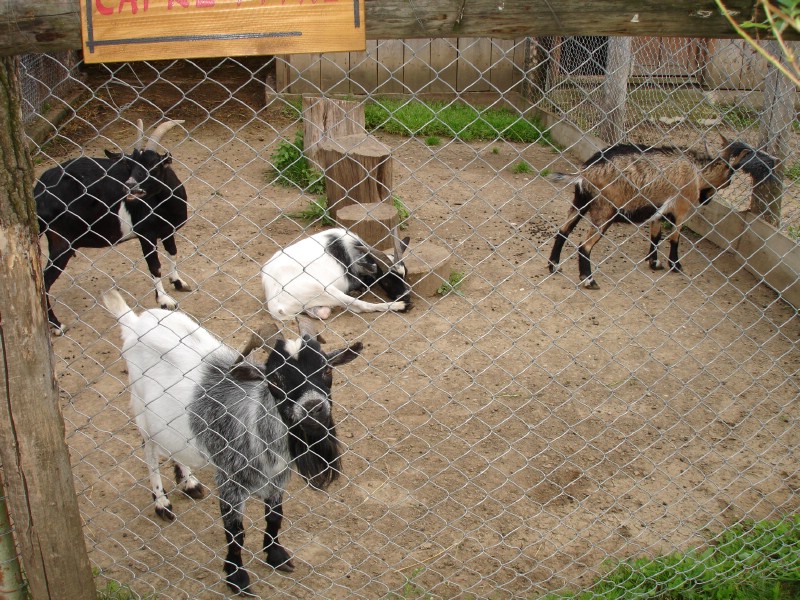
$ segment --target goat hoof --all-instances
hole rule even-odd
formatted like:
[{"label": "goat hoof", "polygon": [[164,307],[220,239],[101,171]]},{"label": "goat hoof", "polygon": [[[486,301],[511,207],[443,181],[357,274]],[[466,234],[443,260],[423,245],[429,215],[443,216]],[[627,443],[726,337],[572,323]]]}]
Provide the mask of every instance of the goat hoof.
[{"label": "goat hoof", "polygon": [[548,264],[548,268],[550,273],[553,274],[557,272],[559,268],[559,265],[552,262]]},{"label": "goat hoof", "polygon": [[155,511],[157,516],[164,520],[169,522],[174,521],[176,517],[172,509],[171,503],[165,506],[156,506]]},{"label": "goat hoof", "polygon": [[62,324],[58,324],[50,323],[50,328],[51,334],[55,337],[59,337],[65,334],[65,329]]},{"label": "goat hoof", "polygon": [[179,279],[171,282],[175,290],[183,292],[187,292],[192,291],[191,286]]},{"label": "goat hoof", "polygon": [[281,545],[273,544],[266,552],[266,562],[275,569],[281,571],[289,573],[294,572],[295,568],[294,564],[289,554]]},{"label": "goat hoof", "polygon": [[199,483],[193,486],[189,486],[182,490],[184,494],[193,499],[197,500],[202,499],[205,495],[205,491],[202,485]]},{"label": "goat hoof", "polygon": [[682,272],[682,267],[680,263],[673,263],[671,266],[670,271],[676,273]]},{"label": "goat hoof", "polygon": [[663,265],[659,262],[651,262],[650,265],[650,269],[654,271],[658,271],[664,269]]},{"label": "goat hoof", "polygon": [[[249,596],[253,596],[249,589],[250,585],[250,577],[246,570],[240,567],[233,567],[234,571],[226,576],[226,582],[231,590],[236,594]],[[228,570],[228,566],[226,563],[226,571]]]},{"label": "goat hoof", "polygon": [[585,289],[595,290],[599,289],[600,286],[597,284],[595,280],[591,279],[584,281],[583,285]]}]

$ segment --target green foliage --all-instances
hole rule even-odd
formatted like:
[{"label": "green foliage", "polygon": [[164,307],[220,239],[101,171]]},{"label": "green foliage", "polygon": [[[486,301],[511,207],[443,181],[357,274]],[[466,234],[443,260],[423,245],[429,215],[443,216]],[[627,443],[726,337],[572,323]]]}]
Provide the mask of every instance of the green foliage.
[{"label": "green foliage", "polygon": [[532,143],[549,141],[547,135],[540,124],[534,120],[526,119],[505,108],[476,108],[462,102],[425,102],[413,100],[380,99],[365,105],[365,123],[369,130],[379,129],[389,133],[408,136],[449,137],[465,141],[504,139],[511,141]]},{"label": "green foliage", "polygon": [[443,282],[441,286],[436,291],[437,294],[444,296],[450,293],[454,293],[458,295],[463,295],[460,288],[466,277],[465,271],[452,271],[447,282]]},{"label": "green foliage", "polygon": [[549,168],[543,168],[539,173],[539,174],[541,177],[545,177],[552,173],[552,170]]},{"label": "green foliage", "polygon": [[532,173],[533,169],[530,164],[526,161],[522,160],[515,164],[512,168],[512,172],[516,174],[521,174]]},{"label": "green foliage", "polygon": [[114,581],[107,581],[104,589],[98,590],[97,595],[98,600],[155,600],[156,596],[142,596],[132,590],[128,585],[124,585]]},{"label": "green foliage", "polygon": [[797,242],[800,242],[800,226],[791,226],[791,225],[787,227],[787,232],[789,237]]},{"label": "green foliage", "polygon": [[653,558],[632,559],[619,563],[588,589],[579,593],[549,594],[542,599],[550,600],[569,598],[580,600],[612,600],[634,598],[662,598],[670,600],[748,600],[763,598],[779,600],[797,599],[800,589],[800,515],[776,521],[745,522],[727,529],[711,540],[707,548]]},{"label": "green foliage", "polygon": [[411,575],[407,578],[399,592],[390,593],[388,597],[391,600],[409,600],[422,598],[427,599],[433,598],[430,594],[425,592],[414,580],[425,570],[422,566],[412,571]]},{"label": "green foliage", "polygon": [[426,145],[431,146],[436,146],[440,145],[441,141],[441,139],[437,136],[428,136],[425,140]]},{"label": "green foliage", "polygon": [[408,219],[410,216],[410,211],[404,203],[400,197],[393,195],[392,198],[392,203],[397,212],[398,216],[399,226],[400,229],[406,229],[408,226]]},{"label": "green foliage", "polygon": [[288,217],[305,221],[314,224],[318,224],[326,226],[331,226],[335,225],[335,221],[331,217],[327,205],[327,199],[323,197],[311,201],[306,209],[296,212],[287,214]]},{"label": "green foliage", "polygon": [[723,120],[735,129],[740,130],[746,129],[757,124],[758,116],[756,112],[741,107],[731,106],[719,107]]},{"label": "green foliage", "polygon": [[271,156],[273,168],[269,175],[270,181],[286,187],[297,187],[309,194],[320,195],[325,193],[325,185],[324,176],[310,166],[304,154],[304,136],[302,128],[296,131],[294,142],[281,141]]},{"label": "green foliage", "polygon": [[785,176],[790,179],[795,180],[800,179],[800,161],[794,163],[787,168],[785,172]]}]

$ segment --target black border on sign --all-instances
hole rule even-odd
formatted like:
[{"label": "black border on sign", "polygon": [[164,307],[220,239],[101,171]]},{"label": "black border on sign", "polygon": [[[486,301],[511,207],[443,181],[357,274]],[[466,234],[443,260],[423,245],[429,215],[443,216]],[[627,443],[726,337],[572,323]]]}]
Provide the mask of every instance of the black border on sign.
[{"label": "black border on sign", "polygon": [[[108,40],[94,40],[93,31],[92,8],[93,0],[86,0],[85,4],[87,28],[87,35],[86,46],[90,53],[94,53],[96,47],[107,46],[159,43],[235,40],[292,37],[300,37],[304,34],[299,31],[275,32],[260,32],[229,34],[197,35],[124,38]],[[357,30],[361,27],[360,16],[360,0],[353,0],[354,12],[354,26]]]}]

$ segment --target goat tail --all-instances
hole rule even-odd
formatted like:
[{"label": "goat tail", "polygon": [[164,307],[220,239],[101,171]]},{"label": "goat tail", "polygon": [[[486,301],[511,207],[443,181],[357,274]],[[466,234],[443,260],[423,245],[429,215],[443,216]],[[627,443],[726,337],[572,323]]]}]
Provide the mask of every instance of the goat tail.
[{"label": "goat tail", "polygon": [[560,185],[566,186],[572,184],[580,185],[584,179],[580,173],[566,173],[554,172],[547,175],[546,179],[552,182],[562,184]]},{"label": "goat tail", "polygon": [[121,294],[116,290],[111,290],[103,296],[103,302],[108,311],[123,325],[131,327],[136,319],[136,315],[127,304]]}]

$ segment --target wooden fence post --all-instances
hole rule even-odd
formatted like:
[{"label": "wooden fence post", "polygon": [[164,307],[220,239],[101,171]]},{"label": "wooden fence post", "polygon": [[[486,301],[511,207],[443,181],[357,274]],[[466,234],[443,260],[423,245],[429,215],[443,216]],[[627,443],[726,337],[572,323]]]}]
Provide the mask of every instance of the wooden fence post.
[{"label": "wooden fence post", "polygon": [[80,600],[97,598],[83,534],[64,431],[43,296],[43,286],[35,209],[32,195],[33,169],[22,124],[21,99],[17,57],[1,57],[0,62],[0,191],[0,348],[0,457],[5,490],[14,526],[14,531],[31,598],[37,599],[65,598]]}]

